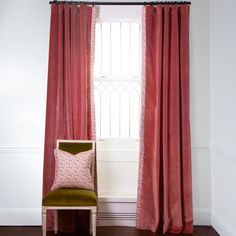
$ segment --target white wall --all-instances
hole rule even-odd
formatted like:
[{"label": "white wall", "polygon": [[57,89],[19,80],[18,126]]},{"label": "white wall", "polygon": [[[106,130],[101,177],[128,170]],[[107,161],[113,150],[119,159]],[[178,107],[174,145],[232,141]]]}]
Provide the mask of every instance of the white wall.
[{"label": "white wall", "polygon": [[223,2],[219,0],[210,0],[210,77],[211,91],[211,132],[212,150],[211,154],[212,182],[212,224],[222,236],[236,236],[236,189],[235,185],[236,175],[236,115],[235,103],[236,99],[236,49],[236,33],[235,29],[236,17],[235,13],[236,5],[236,0],[227,0]]},{"label": "white wall", "polygon": [[50,9],[47,0],[22,0],[20,1],[15,0],[11,1],[1,1],[0,14],[0,103],[1,110],[0,121],[0,225],[11,224],[38,224],[40,220],[39,208],[41,201],[42,163],[42,149],[44,137],[45,108],[48,46],[49,32],[49,19]]},{"label": "white wall", "polygon": [[191,122],[192,144],[192,162],[193,184],[193,197],[194,219],[194,223],[205,224],[210,224],[210,207],[211,203],[210,188],[210,153],[209,149],[210,129],[210,118],[209,71],[209,1],[203,0],[192,1],[190,16],[190,31],[191,59],[190,63],[191,95],[190,99],[191,105]]},{"label": "white wall", "polygon": [[[48,44],[49,33],[50,7],[47,0],[22,0],[2,1],[0,11],[0,83],[0,100],[1,108],[0,125],[1,129],[0,138],[0,185],[1,189],[0,200],[0,225],[13,224],[40,224],[40,214],[43,150],[46,92]],[[208,146],[209,142],[210,128],[209,65],[209,6],[207,0],[192,1],[191,10],[191,117],[192,141],[194,211],[196,224],[210,224],[210,158]],[[122,161],[119,156],[107,157],[109,149],[101,144],[99,161],[98,166],[101,174],[99,181],[103,213],[110,212],[111,217],[130,219],[130,224],[134,224],[135,214],[136,187],[137,181],[136,176],[138,163],[136,158],[138,153],[133,152],[129,159]],[[128,173],[130,169],[122,169],[130,165],[133,170],[129,172],[130,180],[125,182],[122,170]],[[107,219],[104,213],[103,218],[105,224]]]}]

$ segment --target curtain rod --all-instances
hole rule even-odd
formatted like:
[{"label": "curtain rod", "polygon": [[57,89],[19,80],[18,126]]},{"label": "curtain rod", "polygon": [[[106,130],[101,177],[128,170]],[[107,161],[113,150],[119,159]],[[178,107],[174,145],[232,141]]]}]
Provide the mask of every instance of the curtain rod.
[{"label": "curtain rod", "polygon": [[55,1],[50,1],[49,4],[53,4],[66,3],[77,5],[81,4],[88,5],[164,5],[168,4],[173,5],[181,5],[186,4],[191,5],[191,2],[185,1],[174,1],[170,2],[166,1],[160,1],[142,2],[107,2],[97,2],[91,1],[93,2],[83,1],[57,1],[53,0]]}]

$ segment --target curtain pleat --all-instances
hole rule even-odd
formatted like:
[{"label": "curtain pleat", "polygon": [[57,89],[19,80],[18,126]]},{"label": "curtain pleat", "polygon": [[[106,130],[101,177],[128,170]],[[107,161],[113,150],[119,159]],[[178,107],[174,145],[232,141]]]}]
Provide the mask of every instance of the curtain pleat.
[{"label": "curtain pleat", "polygon": [[[95,24],[95,8],[82,5],[79,6],[67,4],[52,4],[51,9],[50,41],[49,50],[48,79],[47,95],[46,118],[44,154],[43,191],[43,196],[49,192],[54,179],[54,156],[53,151],[56,146],[56,139],[69,139],[90,140],[95,139],[94,108],[92,75],[93,71],[93,63]],[[72,232],[77,228],[81,226],[88,226],[88,214],[84,215],[84,212],[62,211],[59,214],[59,223],[61,231]],[[48,214],[48,229],[53,230],[53,218],[52,214]]]},{"label": "curtain pleat", "polygon": [[192,208],[191,154],[189,110],[189,5],[159,5],[155,7],[150,6],[144,7],[143,20],[143,74],[142,115],[141,128],[139,182],[138,192],[137,215],[137,227],[143,229],[148,229],[155,232],[161,229],[164,233],[168,232],[175,233],[192,233],[192,225],[193,221]]}]

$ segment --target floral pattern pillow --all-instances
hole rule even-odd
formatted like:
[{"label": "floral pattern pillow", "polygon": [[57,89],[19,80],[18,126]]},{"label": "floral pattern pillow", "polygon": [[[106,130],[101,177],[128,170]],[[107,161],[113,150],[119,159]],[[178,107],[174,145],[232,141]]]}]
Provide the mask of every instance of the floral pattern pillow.
[{"label": "floral pattern pillow", "polygon": [[92,178],[90,169],[91,165],[91,162],[94,155],[94,152],[91,150],[83,152],[81,152],[75,155],[72,154],[55,148],[54,152],[55,158],[55,175],[54,182],[51,188],[51,190],[59,189],[64,188],[80,188],[90,190],[94,190],[94,186]]}]

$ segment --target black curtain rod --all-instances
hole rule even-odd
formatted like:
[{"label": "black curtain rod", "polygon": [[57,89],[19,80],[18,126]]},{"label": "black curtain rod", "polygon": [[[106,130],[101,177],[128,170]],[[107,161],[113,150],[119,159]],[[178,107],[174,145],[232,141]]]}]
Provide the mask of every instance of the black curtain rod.
[{"label": "black curtain rod", "polygon": [[173,5],[181,5],[186,4],[191,5],[191,2],[183,1],[177,2],[179,1],[174,1],[170,2],[166,1],[162,1],[156,2],[158,1],[144,2],[96,2],[78,1],[57,1],[53,0],[55,1],[50,1],[49,4],[54,4],[65,3],[77,5],[81,4],[88,5],[164,5],[168,4]]}]

